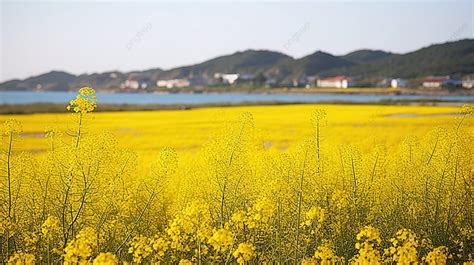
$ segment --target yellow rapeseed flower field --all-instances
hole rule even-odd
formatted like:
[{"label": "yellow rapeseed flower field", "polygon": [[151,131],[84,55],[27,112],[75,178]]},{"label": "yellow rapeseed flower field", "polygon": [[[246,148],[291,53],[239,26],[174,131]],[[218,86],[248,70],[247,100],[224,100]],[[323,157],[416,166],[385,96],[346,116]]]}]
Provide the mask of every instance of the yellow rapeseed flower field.
[{"label": "yellow rapeseed flower field", "polygon": [[[242,112],[248,112],[253,115],[257,132],[266,140],[266,146],[282,150],[289,148],[312,134],[311,116],[315,109],[323,109],[327,114],[327,118],[324,122],[324,136],[333,144],[355,143],[362,148],[371,148],[376,143],[382,143],[392,147],[397,145],[408,135],[423,136],[435,127],[450,125],[460,110],[459,107],[355,105],[303,105],[258,106],[240,107],[206,108],[187,110],[120,112],[102,112],[90,114],[86,122],[88,132],[111,132],[116,136],[121,147],[133,149],[135,151],[155,154],[164,147],[171,146],[179,152],[196,152],[220,129],[230,122],[237,120]],[[17,143],[17,149],[24,151],[41,152],[48,149],[48,143],[44,141],[44,131],[49,128],[54,128],[62,132],[66,140],[67,133],[74,129],[74,117],[66,113],[56,114],[0,115],[1,124],[12,117],[23,124],[22,140]]]},{"label": "yellow rapeseed flower field", "polygon": [[81,89],[62,114],[1,115],[0,192],[0,263],[21,264],[147,264],[156,263],[191,264],[226,263],[253,264],[267,263],[316,264],[404,264],[421,263],[434,264],[474,262],[473,193],[473,145],[472,107],[349,105],[297,105],[207,108],[189,110],[94,113],[100,99],[96,100],[93,88]]}]

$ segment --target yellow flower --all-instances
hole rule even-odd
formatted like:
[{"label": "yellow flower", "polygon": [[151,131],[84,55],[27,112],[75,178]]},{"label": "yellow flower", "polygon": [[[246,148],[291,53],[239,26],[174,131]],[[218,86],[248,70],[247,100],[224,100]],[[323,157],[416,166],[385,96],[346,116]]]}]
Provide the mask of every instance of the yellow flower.
[{"label": "yellow flower", "polygon": [[462,107],[461,114],[466,115],[473,115],[474,111],[474,106],[472,105],[463,105]]},{"label": "yellow flower", "polygon": [[67,110],[72,110],[77,113],[86,113],[91,112],[95,109],[97,105],[96,103],[95,90],[89,87],[82,87],[79,91],[79,92],[75,99],[70,101],[69,105],[67,106]]},{"label": "yellow flower", "polygon": [[49,239],[51,239],[55,234],[59,233],[60,227],[60,222],[58,218],[53,216],[49,216],[45,221],[42,226],[41,233],[42,231],[43,236]]},{"label": "yellow flower", "polygon": [[21,252],[16,252],[13,256],[12,255],[8,261],[8,265],[31,265],[35,264],[35,256],[32,254],[26,253],[19,251]]},{"label": "yellow flower", "polygon": [[193,264],[190,260],[186,259],[182,259],[179,261],[179,265],[191,265]]},{"label": "yellow flower", "polygon": [[134,237],[130,243],[130,248],[129,246],[128,252],[132,254],[133,256],[133,261],[136,263],[141,263],[143,259],[147,258],[153,251],[153,246],[152,248],[153,243],[150,239],[144,236],[136,236],[138,237]]},{"label": "yellow flower", "polygon": [[388,250],[393,260],[399,264],[409,264],[416,263],[418,260],[417,253],[418,241],[414,232],[408,229],[401,229],[396,233],[396,237],[391,239],[392,245]]},{"label": "yellow flower", "polygon": [[161,258],[165,256],[165,252],[168,250],[169,246],[169,242],[164,239],[165,238],[159,237],[153,241],[153,246],[152,244],[153,249],[157,252],[157,255]]},{"label": "yellow flower", "polygon": [[212,229],[210,225],[211,219],[209,212],[208,205],[204,203],[196,202],[192,202],[175,217],[171,222],[169,226],[166,230],[166,232],[170,238],[170,248],[183,252],[189,252],[192,248],[194,243],[198,241],[204,242],[210,235],[211,237]]},{"label": "yellow flower", "polygon": [[424,261],[428,264],[446,264],[447,262],[448,256],[448,252],[449,252],[448,248],[444,246],[441,246],[434,249],[430,252],[427,255],[424,259]]},{"label": "yellow flower", "polygon": [[325,214],[324,209],[320,208],[322,207],[317,207],[313,206],[307,211],[305,217],[305,221],[300,225],[305,226],[310,226],[314,223],[313,222],[319,223],[323,223]]},{"label": "yellow flower", "polygon": [[233,240],[233,234],[228,230],[224,228],[220,228],[222,229],[215,230],[213,234],[209,239],[208,243],[213,246],[213,248],[217,250],[215,251],[222,252],[227,251],[230,246],[232,246]]},{"label": "yellow flower", "polygon": [[251,229],[256,228],[260,225],[268,223],[270,219],[273,215],[275,208],[275,207],[271,200],[267,198],[263,198],[259,200],[248,210],[246,219],[245,220],[246,225]]},{"label": "yellow flower", "polygon": [[357,264],[381,264],[381,258],[380,253],[377,249],[381,242],[381,237],[380,239],[379,231],[375,228],[371,226],[365,226],[357,235],[356,237],[359,242],[356,243],[355,247],[359,250],[358,254],[354,258],[354,262]]},{"label": "yellow flower", "polygon": [[85,261],[92,255],[93,251],[97,246],[98,241],[98,237],[96,232],[93,228],[87,227],[79,232],[75,239],[68,243],[68,244],[64,250],[64,264],[74,264]]},{"label": "yellow flower", "polygon": [[115,255],[109,252],[105,253],[100,253],[93,261],[93,265],[114,265],[118,264],[118,260],[115,256]]},{"label": "yellow flower", "polygon": [[255,253],[256,247],[254,246],[250,243],[242,243],[240,244],[239,244],[237,249],[233,252],[233,256],[238,260],[236,261],[240,264],[244,264],[247,261],[249,261],[253,259],[255,255]]},{"label": "yellow flower", "polygon": [[344,260],[342,257],[338,257],[335,253],[333,249],[328,245],[330,244],[324,244],[324,245],[317,247],[317,248],[314,254],[313,258],[317,263],[318,264],[323,265],[338,264],[342,264]]},{"label": "yellow flower", "polygon": [[5,121],[3,127],[3,134],[6,135],[14,135],[22,132],[22,124],[18,121],[15,119],[9,119]]},{"label": "yellow flower", "polygon": [[247,221],[246,212],[241,210],[239,211],[238,211],[233,214],[231,219],[232,223],[236,225],[239,229],[243,229],[246,221]]}]

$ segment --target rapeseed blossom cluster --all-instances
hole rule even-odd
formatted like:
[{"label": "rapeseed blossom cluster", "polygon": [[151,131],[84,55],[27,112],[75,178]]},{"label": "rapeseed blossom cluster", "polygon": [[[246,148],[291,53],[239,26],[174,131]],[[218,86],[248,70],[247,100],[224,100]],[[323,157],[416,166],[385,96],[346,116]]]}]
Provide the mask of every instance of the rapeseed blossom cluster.
[{"label": "rapeseed blossom cluster", "polygon": [[240,243],[237,248],[233,253],[232,255],[236,258],[237,263],[242,264],[253,259],[255,255],[255,246],[249,243]]},{"label": "rapeseed blossom cluster", "polygon": [[32,254],[26,253],[19,251],[21,252],[16,252],[13,256],[12,255],[8,261],[8,265],[20,265],[35,264],[36,259],[34,255]]},{"label": "rapeseed blossom cluster", "polygon": [[417,249],[419,245],[418,241],[414,232],[408,229],[402,229],[397,232],[395,238],[390,239],[392,245],[387,252],[392,256],[393,261],[402,264],[409,264],[414,263],[418,261],[417,253]]},{"label": "rapeseed blossom cluster", "polygon": [[318,263],[319,264],[326,264],[343,263],[344,259],[340,257],[337,256],[332,248],[327,245],[323,245],[323,246],[318,247],[315,252],[313,257]]},{"label": "rapeseed blossom cluster", "polygon": [[67,110],[71,110],[77,113],[85,113],[92,112],[96,107],[97,106],[96,101],[95,90],[90,87],[81,87],[83,88],[79,89],[79,93],[73,101],[72,99],[67,107]]},{"label": "rapeseed blossom cluster", "polygon": [[98,237],[96,231],[90,227],[86,227],[79,232],[75,239],[68,243],[68,244],[64,250],[64,264],[87,264],[90,258],[94,252],[98,245]]},{"label": "rapeseed blossom cluster", "polygon": [[169,242],[165,239],[162,237],[158,237],[153,240],[152,245],[153,249],[156,251],[158,260],[159,259],[162,259],[165,255],[169,247]]},{"label": "rapeseed blossom cluster", "polygon": [[147,258],[153,251],[153,247],[151,239],[148,238],[144,236],[137,236],[139,237],[134,237],[130,243],[130,246],[128,250],[129,253],[133,254],[133,261],[136,263],[141,263],[143,259]]},{"label": "rapeseed blossom cluster", "polygon": [[316,249],[313,256],[309,258],[303,260],[302,264],[310,265],[317,264],[325,265],[336,264],[343,264],[344,262],[344,258],[340,257],[337,256],[331,246],[327,243],[326,243]]},{"label": "rapeseed blossom cluster", "polygon": [[226,252],[233,244],[233,236],[232,232],[224,228],[220,228],[215,230],[212,235],[209,239],[208,243],[218,252]]},{"label": "rapeseed blossom cluster", "polygon": [[321,228],[325,217],[325,212],[323,208],[317,206],[313,206],[306,212],[305,216],[305,220],[301,224],[302,227],[307,227],[311,228],[311,232],[309,232],[313,235]]},{"label": "rapeseed blossom cluster", "polygon": [[22,132],[22,124],[18,121],[14,119],[9,119],[4,122],[3,127],[2,134],[5,135],[14,135]]},{"label": "rapeseed blossom cluster", "polygon": [[95,265],[116,265],[118,264],[118,260],[116,256],[113,254],[109,252],[105,253],[101,253],[94,259],[92,264]]},{"label": "rapeseed blossom cluster", "polygon": [[41,228],[41,231],[42,235],[50,240],[53,236],[57,235],[60,231],[60,222],[58,218],[54,216],[49,216],[44,222]]},{"label": "rapeseed blossom cluster", "polygon": [[449,251],[447,247],[443,246],[433,249],[431,252],[430,251],[424,259],[422,260],[428,264],[438,264],[442,265],[447,263],[448,255]]},{"label": "rapeseed blossom cluster", "polygon": [[[275,208],[273,203],[267,198],[264,198],[259,200],[249,209],[248,209],[245,220],[245,224],[247,225],[249,229],[257,228],[259,225],[268,223],[270,219],[273,215]],[[235,219],[238,219],[237,215]]]},{"label": "rapeseed blossom cluster", "polygon": [[190,252],[193,248],[194,244],[201,242],[205,242],[207,237],[212,233],[212,229],[209,225],[211,221],[208,207],[206,204],[198,202],[194,202],[190,204],[173,219],[166,231],[166,232],[170,238],[170,248],[174,249],[181,252]]},{"label": "rapeseed blossom cluster", "polygon": [[378,249],[381,243],[381,240],[379,230],[371,226],[367,226],[358,233],[356,237],[358,241],[355,245],[355,247],[358,251],[358,254],[354,258],[354,262],[358,264],[381,264],[381,257],[380,253]]}]

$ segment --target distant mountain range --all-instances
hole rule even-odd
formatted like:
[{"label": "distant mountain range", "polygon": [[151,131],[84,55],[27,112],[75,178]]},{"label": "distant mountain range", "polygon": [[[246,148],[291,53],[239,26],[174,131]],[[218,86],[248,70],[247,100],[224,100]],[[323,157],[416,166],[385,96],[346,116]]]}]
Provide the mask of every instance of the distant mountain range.
[{"label": "distant mountain range", "polygon": [[31,90],[54,91],[74,90],[81,86],[91,86],[98,90],[106,90],[123,89],[127,80],[134,81],[140,80],[147,83],[146,88],[148,90],[156,88],[156,80],[182,79],[202,80],[193,84],[217,84],[213,81],[216,73],[237,73],[243,76],[259,77],[259,80],[266,80],[278,85],[295,84],[295,80],[303,82],[316,78],[340,75],[350,76],[362,84],[367,85],[373,85],[385,78],[418,79],[428,75],[456,75],[460,76],[474,73],[474,39],[466,39],[457,41],[433,45],[405,54],[399,54],[378,50],[358,50],[342,56],[336,56],[321,51],[296,59],[279,52],[264,50],[248,50],[219,57],[197,64],[165,70],[159,68],[142,71],[137,71],[124,73],[116,71],[101,73],[75,75],[60,71],[54,71],[22,80],[11,80],[0,84],[0,90]]}]

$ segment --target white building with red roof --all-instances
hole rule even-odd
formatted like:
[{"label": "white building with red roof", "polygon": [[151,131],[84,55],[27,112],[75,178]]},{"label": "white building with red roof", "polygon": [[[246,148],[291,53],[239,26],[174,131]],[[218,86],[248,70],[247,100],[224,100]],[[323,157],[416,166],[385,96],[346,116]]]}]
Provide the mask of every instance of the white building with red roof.
[{"label": "white building with red roof", "polygon": [[450,78],[450,76],[427,76],[423,81],[422,86],[428,88],[440,88],[446,86],[454,86],[458,85],[459,82]]},{"label": "white building with red roof", "polygon": [[317,80],[317,87],[334,88],[347,88],[353,86],[353,80],[351,77],[343,76],[333,76],[335,77],[331,77]]}]

